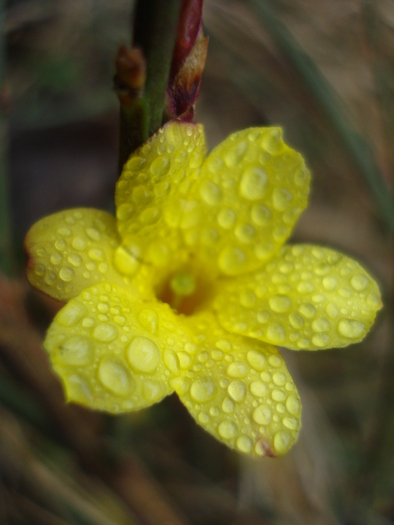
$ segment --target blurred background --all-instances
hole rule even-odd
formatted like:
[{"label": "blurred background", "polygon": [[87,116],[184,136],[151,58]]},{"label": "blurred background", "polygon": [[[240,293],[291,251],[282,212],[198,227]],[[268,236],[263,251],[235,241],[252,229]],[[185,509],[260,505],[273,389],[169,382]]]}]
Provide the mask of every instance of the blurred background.
[{"label": "blurred background", "polygon": [[30,289],[24,277],[23,237],[31,224],[43,216],[66,207],[91,206],[113,210],[113,191],[117,176],[118,132],[118,103],[112,88],[115,54],[120,44],[130,42],[130,0],[2,0],[0,126],[0,230],[4,246],[9,228],[14,262],[7,278],[0,275],[0,524],[85,525],[161,524],[168,525],[304,525],[383,525],[394,523],[394,286],[393,282],[394,88],[394,4],[392,0],[205,0],[204,23],[211,42],[195,119],[204,123],[211,148],[236,129],[273,123],[283,125],[286,141],[303,153],[314,175],[310,205],[297,226],[292,240],[328,245],[357,258],[379,281],[385,306],[367,340],[346,349],[315,353],[282,351],[303,397],[303,427],[298,442],[285,458],[248,460],[222,446],[197,426],[174,395],[149,410],[114,418],[64,403],[61,387],[50,368],[40,342],[59,304]]}]

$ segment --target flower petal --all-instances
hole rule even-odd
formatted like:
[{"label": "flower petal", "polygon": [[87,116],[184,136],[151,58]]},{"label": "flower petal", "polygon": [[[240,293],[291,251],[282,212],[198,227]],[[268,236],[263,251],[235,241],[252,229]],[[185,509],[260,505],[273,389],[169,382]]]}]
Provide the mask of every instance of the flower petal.
[{"label": "flower petal", "polygon": [[309,350],[343,347],[363,339],[373,323],[376,313],[382,305],[377,284],[358,263],[339,253],[329,249],[305,245],[283,247],[267,267],[255,274],[241,277],[220,287],[214,305],[221,325],[230,331],[296,350],[304,349]]},{"label": "flower petal", "polygon": [[300,400],[295,386],[282,358],[275,347],[258,341],[228,333],[221,329],[212,315],[204,315],[199,318],[190,318],[189,324],[195,335],[196,350],[192,367],[180,378],[171,382],[182,401],[199,424],[216,438],[240,452],[254,456],[276,456],[286,453],[297,438],[300,425]]},{"label": "flower petal", "polygon": [[115,198],[117,209],[118,230],[123,239],[124,246],[139,258],[156,266],[167,266],[181,263],[182,257],[186,257],[179,229],[184,209],[189,207],[184,199],[190,188],[191,183],[198,173],[197,169],[203,162],[206,150],[205,139],[202,125],[188,124],[183,122],[175,121],[167,124],[130,157],[117,184]]},{"label": "flower petal", "polygon": [[44,346],[49,353],[54,369],[63,381],[68,400],[94,408],[114,413],[135,410],[151,405],[172,392],[168,379],[180,373],[179,363],[175,355],[188,341],[178,319],[167,305],[159,302],[139,302],[126,290],[116,285],[106,283],[91,287],[69,302],[57,315],[48,331]]},{"label": "flower petal", "polygon": [[124,278],[116,269],[113,264],[114,248],[118,246],[120,239],[117,232],[115,218],[108,213],[94,209],[86,209],[81,208],[63,211],[44,218],[34,224],[27,234],[25,241],[25,250],[29,258],[26,271],[28,279],[32,285],[58,300],[66,301],[76,296],[84,289],[98,282],[107,281],[123,283]]},{"label": "flower petal", "polygon": [[201,173],[188,196],[190,220],[185,213],[182,226],[186,244],[210,265],[226,275],[237,275],[254,270],[262,266],[284,242],[288,238],[297,219],[306,206],[309,189],[310,174],[301,155],[282,142],[281,128],[252,128],[233,134],[212,151],[203,165]]}]

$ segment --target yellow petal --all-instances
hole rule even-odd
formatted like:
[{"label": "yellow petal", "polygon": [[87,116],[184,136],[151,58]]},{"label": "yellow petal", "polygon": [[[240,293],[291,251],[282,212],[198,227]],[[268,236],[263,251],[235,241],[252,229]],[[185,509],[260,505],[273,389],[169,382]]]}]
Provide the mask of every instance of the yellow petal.
[{"label": "yellow petal", "polygon": [[267,267],[257,273],[241,277],[221,287],[215,300],[214,306],[222,326],[231,331],[296,350],[304,349],[309,350],[343,347],[363,339],[373,323],[376,313],[382,305],[377,284],[358,263],[339,253],[329,249],[305,245],[283,247]]},{"label": "yellow petal", "polygon": [[184,200],[189,191],[191,183],[196,176],[204,158],[206,149],[203,129],[201,125],[189,124],[176,121],[166,125],[130,157],[117,184],[115,198],[117,209],[118,228],[125,246],[143,260],[157,266],[178,266],[186,256],[179,229],[184,209],[189,210],[189,206]]},{"label": "yellow petal", "polygon": [[114,413],[135,410],[151,405],[173,391],[168,380],[181,372],[176,355],[186,344],[188,340],[182,327],[168,305],[156,302],[139,302],[123,288],[107,283],[91,287],[69,302],[57,315],[48,331],[44,346],[49,353],[54,369],[62,379],[68,400],[93,408]]},{"label": "yellow petal", "polygon": [[286,453],[296,440],[300,426],[300,400],[295,386],[282,358],[274,346],[226,332],[220,328],[213,316],[204,315],[197,318],[189,318],[188,322],[195,335],[194,341],[196,349],[192,366],[180,379],[172,381],[172,385],[185,405],[198,423],[215,437],[230,447],[240,452],[253,456],[276,456]]},{"label": "yellow petal", "polygon": [[281,128],[252,128],[233,134],[212,151],[203,165],[201,174],[189,193],[190,221],[186,213],[183,220],[182,228],[186,244],[213,269],[217,269],[225,275],[237,275],[260,268],[284,242],[288,237],[297,219],[306,206],[309,189],[310,175],[300,154],[287,146],[282,140]]},{"label": "yellow petal", "polygon": [[26,271],[28,279],[32,285],[58,300],[66,301],[76,296],[84,289],[98,282],[107,281],[123,283],[125,278],[116,270],[113,264],[114,249],[118,246],[120,239],[117,232],[115,218],[106,212],[94,209],[81,209],[63,211],[44,218],[34,224],[27,234],[25,241],[25,249],[29,258]]}]

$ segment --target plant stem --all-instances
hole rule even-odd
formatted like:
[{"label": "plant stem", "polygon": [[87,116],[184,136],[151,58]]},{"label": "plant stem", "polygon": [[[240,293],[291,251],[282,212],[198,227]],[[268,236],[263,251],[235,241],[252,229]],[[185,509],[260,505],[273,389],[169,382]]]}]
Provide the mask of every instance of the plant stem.
[{"label": "plant stem", "polygon": [[147,63],[147,76],[144,97],[147,101],[149,114],[148,121],[148,137],[154,134],[162,124],[165,107],[166,93],[172,58],[175,45],[179,17],[182,0],[138,0],[135,10],[133,43],[133,47],[141,48]]},{"label": "plant stem", "polygon": [[9,196],[7,174],[8,176],[7,155],[7,123],[5,115],[6,90],[5,79],[5,69],[6,65],[5,52],[5,34],[4,30],[5,24],[5,0],[0,0],[0,271],[8,275],[12,272],[12,242],[9,203]]}]

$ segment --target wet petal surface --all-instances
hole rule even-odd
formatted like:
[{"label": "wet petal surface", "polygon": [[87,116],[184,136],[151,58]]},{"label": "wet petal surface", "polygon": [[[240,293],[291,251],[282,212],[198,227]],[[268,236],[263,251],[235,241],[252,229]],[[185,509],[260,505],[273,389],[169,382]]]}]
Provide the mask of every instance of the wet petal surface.
[{"label": "wet petal surface", "polygon": [[246,335],[296,350],[304,349],[313,350],[347,346],[363,339],[372,325],[377,312],[381,307],[380,293],[376,283],[358,263],[339,253],[329,249],[306,245],[283,247],[275,258],[268,263],[264,270],[240,278],[227,283],[220,288],[213,305],[221,325],[230,331]]},{"label": "wet petal surface", "polygon": [[301,155],[290,148],[283,142],[280,128],[252,128],[231,135],[211,152],[201,168],[201,173],[188,195],[189,211],[185,213],[181,226],[185,242],[190,250],[194,252],[199,259],[205,261],[214,270],[223,274],[233,276],[254,270],[262,266],[285,241],[289,236],[296,221],[306,206],[310,180],[310,174]]},{"label": "wet petal surface", "polygon": [[204,133],[201,125],[183,123],[176,121],[166,125],[130,157],[117,184],[115,197],[117,209],[118,228],[125,247],[139,258],[156,266],[166,266],[169,270],[174,265],[179,265],[187,255],[180,234],[183,213],[189,211],[189,205],[185,199],[204,159],[206,150]]},{"label": "wet petal surface", "polygon": [[221,329],[212,315],[204,314],[190,321],[193,332],[196,349],[190,369],[170,383],[195,419],[202,427],[222,442],[240,452],[253,456],[276,456],[286,453],[297,438],[300,425],[300,400],[295,386],[282,358],[275,347],[258,341],[228,333]]},{"label": "wet petal surface", "polygon": [[47,334],[44,345],[50,356],[54,369],[63,381],[68,400],[94,408],[114,413],[140,409],[158,401],[173,391],[168,380],[181,372],[175,355],[184,348],[188,340],[177,318],[168,305],[156,302],[139,302],[123,288],[107,283],[91,287],[69,302],[56,316]]}]

